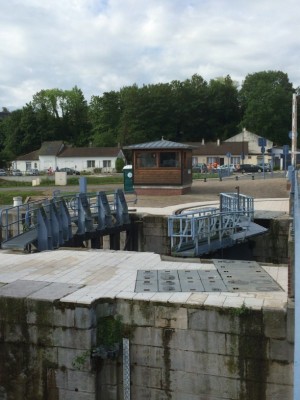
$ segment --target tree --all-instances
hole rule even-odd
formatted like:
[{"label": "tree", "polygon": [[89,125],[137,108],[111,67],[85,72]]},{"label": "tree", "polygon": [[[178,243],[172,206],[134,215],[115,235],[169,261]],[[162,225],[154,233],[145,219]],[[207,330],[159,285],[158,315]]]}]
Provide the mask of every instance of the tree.
[{"label": "tree", "polygon": [[287,143],[288,137],[288,133],[291,128],[292,99],[293,89],[292,85],[289,81],[287,74],[280,71],[263,71],[253,74],[247,75],[239,94],[242,116],[240,128],[246,127],[248,130],[252,131],[260,136],[271,140],[280,145]]},{"label": "tree", "polygon": [[217,78],[210,81],[208,89],[209,91],[209,106],[208,125],[210,126],[210,130],[214,133],[214,139],[220,138],[218,139],[224,140],[234,135],[238,132],[238,125],[240,121],[240,111],[238,97],[238,92],[236,83],[235,83],[228,74],[225,78]]},{"label": "tree", "polygon": [[114,91],[109,92],[105,92],[102,97],[98,96],[92,96],[91,101],[89,107],[89,117],[91,125],[91,131],[93,143],[96,146],[116,146],[118,139],[118,128],[120,121],[121,112],[120,107],[120,94]]}]

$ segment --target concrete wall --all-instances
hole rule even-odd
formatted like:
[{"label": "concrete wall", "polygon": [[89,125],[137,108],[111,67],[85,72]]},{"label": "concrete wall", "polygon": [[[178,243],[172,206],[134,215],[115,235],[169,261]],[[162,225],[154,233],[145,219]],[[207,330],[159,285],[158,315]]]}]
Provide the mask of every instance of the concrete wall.
[{"label": "concrete wall", "polygon": [[[252,238],[241,250],[248,259],[252,259],[259,262],[275,263],[280,264],[289,262],[288,249],[288,239],[290,223],[290,218],[284,217],[280,218],[260,221],[256,220],[255,222],[267,226],[269,230],[266,234]],[[136,217],[140,219],[142,226],[139,233],[139,248],[135,250],[153,252],[164,255],[169,255],[171,251],[170,246],[170,239],[168,236],[168,218],[164,216],[154,215],[144,215]],[[244,255],[237,252],[237,246],[224,250],[222,254],[228,254],[227,258],[231,258],[236,259],[233,253],[236,253],[236,256],[241,257]],[[208,258],[206,254],[205,258]]]},{"label": "concrete wall", "polygon": [[[0,375],[0,400],[7,400],[78,400],[122,400],[122,355],[114,359],[90,358],[91,350],[100,346],[98,329],[104,326],[107,317],[121,316],[122,335],[130,338],[131,400],[155,399],[160,400],[292,400],[293,362],[293,308],[253,310],[244,307],[234,308],[203,307],[203,293],[199,294],[198,305],[183,306],[177,304],[142,301],[113,300],[88,307],[72,304],[29,299],[1,298]],[[109,325],[106,334],[107,338],[113,336],[114,325]]]}]

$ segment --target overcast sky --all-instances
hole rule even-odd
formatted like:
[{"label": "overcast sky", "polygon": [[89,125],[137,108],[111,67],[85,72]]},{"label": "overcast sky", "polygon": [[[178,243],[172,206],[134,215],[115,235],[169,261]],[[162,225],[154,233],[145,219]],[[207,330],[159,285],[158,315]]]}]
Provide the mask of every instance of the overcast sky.
[{"label": "overcast sky", "polygon": [[87,101],[94,95],[100,95],[106,91],[116,90],[135,83],[139,85],[188,79],[194,74],[198,74],[208,81],[216,77],[229,75],[241,84],[247,74],[268,70],[279,70],[287,73],[294,87],[300,86],[300,0],[68,0],[0,0],[0,107],[7,107],[11,110],[25,106],[39,90],[52,88],[71,89],[76,85],[82,90]]}]

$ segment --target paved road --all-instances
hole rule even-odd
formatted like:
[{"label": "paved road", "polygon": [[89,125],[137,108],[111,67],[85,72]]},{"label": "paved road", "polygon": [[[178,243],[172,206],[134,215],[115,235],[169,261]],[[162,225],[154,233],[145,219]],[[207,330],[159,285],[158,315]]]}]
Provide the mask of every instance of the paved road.
[{"label": "paved road", "polygon": [[[254,179],[252,179],[252,174],[236,174],[231,177],[225,178],[221,181],[218,179],[209,179],[205,183],[203,179],[193,181],[191,193],[178,196],[138,196],[138,205],[141,207],[160,207],[172,205],[215,200],[218,201],[220,192],[237,192],[237,186],[241,194],[253,196],[255,198],[289,198],[289,191],[287,188],[287,181],[281,172],[273,175],[266,173],[264,178],[262,174],[254,174]],[[76,186],[71,186],[39,187],[31,187],[1,188],[1,191],[10,191],[14,190],[27,191],[36,191],[38,196],[42,194],[48,196],[52,196],[53,191],[58,189],[65,192],[77,192],[79,188]],[[123,189],[123,185],[117,184],[107,184],[105,185],[88,185],[88,192],[96,192],[100,190],[107,191],[111,191],[117,188]]]}]

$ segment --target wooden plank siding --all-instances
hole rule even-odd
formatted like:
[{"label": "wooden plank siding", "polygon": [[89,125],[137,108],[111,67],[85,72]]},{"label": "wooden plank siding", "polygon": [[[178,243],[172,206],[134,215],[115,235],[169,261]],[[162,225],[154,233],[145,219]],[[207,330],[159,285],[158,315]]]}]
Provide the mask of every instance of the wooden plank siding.
[{"label": "wooden plank siding", "polygon": [[154,185],[152,184],[159,185],[182,185],[182,176],[180,168],[150,168],[148,169],[144,168],[142,169],[135,169],[134,174],[134,184],[139,185],[149,184]]},{"label": "wooden plank siding", "polygon": [[[134,169],[133,184],[136,185],[178,186],[192,185],[192,152],[184,150],[173,150],[172,152],[178,153],[178,166],[174,167],[162,167],[158,166],[158,162],[160,153],[169,153],[165,150],[159,150],[151,151],[152,155],[155,152],[156,166],[147,168],[138,166],[138,154],[142,152],[139,150],[138,152],[134,151],[133,157],[134,161]],[[144,151],[145,154],[148,151]]]}]

